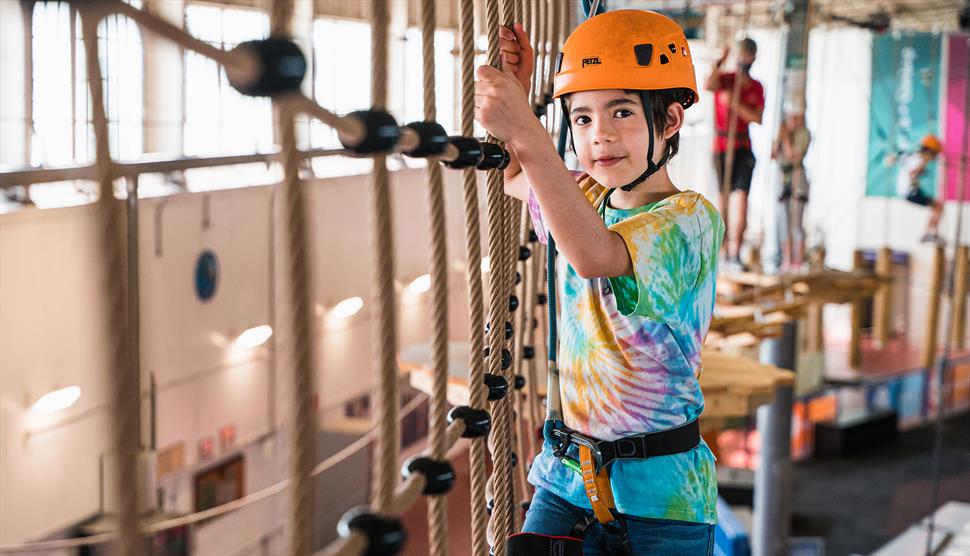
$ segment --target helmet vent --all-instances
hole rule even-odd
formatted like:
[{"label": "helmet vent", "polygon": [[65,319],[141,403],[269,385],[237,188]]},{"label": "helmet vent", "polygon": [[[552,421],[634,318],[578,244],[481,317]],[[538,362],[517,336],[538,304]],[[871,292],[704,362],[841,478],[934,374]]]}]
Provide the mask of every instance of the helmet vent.
[{"label": "helmet vent", "polygon": [[638,66],[649,66],[652,60],[653,46],[651,43],[645,43],[643,44],[638,44],[634,46],[634,52]]},{"label": "helmet vent", "polygon": [[677,48],[676,50],[676,46],[674,43],[670,43],[669,45],[668,43],[668,48],[672,54],[676,54]]},{"label": "helmet vent", "polygon": [[659,58],[660,60],[661,65],[669,63],[669,60],[666,54],[661,54]]},{"label": "helmet vent", "polygon": [[681,47],[682,56],[686,57],[687,55],[687,51],[686,47],[681,46],[683,47]]}]

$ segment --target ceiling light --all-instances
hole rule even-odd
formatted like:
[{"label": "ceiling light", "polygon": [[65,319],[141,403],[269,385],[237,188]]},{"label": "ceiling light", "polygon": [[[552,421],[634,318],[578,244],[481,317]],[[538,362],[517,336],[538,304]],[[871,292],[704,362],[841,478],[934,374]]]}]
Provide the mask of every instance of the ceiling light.
[{"label": "ceiling light", "polygon": [[336,318],[346,318],[354,315],[360,311],[364,304],[362,297],[352,297],[343,300],[336,304],[331,310],[330,315]]},{"label": "ceiling light", "polygon": [[419,294],[427,292],[431,286],[431,278],[430,274],[424,274],[414,279],[407,287],[408,292],[414,294]]},{"label": "ceiling light", "polygon": [[234,343],[237,347],[248,348],[256,347],[263,344],[272,336],[273,330],[269,325],[260,325],[243,331],[236,339]]},{"label": "ceiling light", "polygon": [[50,414],[67,408],[73,405],[79,398],[81,394],[81,389],[77,386],[70,386],[50,392],[42,396],[32,405],[31,410],[34,414]]}]

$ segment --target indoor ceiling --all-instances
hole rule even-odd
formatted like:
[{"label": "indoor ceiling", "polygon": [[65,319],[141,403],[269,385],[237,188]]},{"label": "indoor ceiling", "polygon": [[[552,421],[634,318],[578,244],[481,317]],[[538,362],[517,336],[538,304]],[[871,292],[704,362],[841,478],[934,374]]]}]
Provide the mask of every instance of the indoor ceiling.
[{"label": "indoor ceiling", "polygon": [[[970,4],[970,0],[810,0],[814,17],[814,25],[827,24],[832,25],[877,24],[888,19],[891,28],[896,29],[934,31],[950,31],[958,29],[958,13]],[[680,10],[686,8],[704,12],[711,8],[720,14],[720,27],[744,28],[745,10],[749,11],[747,27],[775,27],[782,24],[784,7],[788,0],[606,0],[608,9],[632,8],[658,10]]]}]

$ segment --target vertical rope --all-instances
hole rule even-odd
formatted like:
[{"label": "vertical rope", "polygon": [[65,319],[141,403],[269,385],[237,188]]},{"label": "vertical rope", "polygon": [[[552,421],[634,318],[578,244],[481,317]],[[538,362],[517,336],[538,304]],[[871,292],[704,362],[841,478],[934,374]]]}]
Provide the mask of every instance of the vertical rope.
[{"label": "vertical rope", "polygon": [[549,5],[547,0],[537,0],[537,19],[535,27],[535,40],[534,40],[536,56],[536,61],[533,79],[534,103],[542,103],[546,79],[547,55],[546,43],[548,32],[548,25]]},{"label": "vertical rope", "polygon": [[562,35],[564,28],[562,15],[568,11],[568,5],[565,10],[561,3],[552,1],[550,11],[550,27],[548,33],[550,45],[549,65],[543,77],[545,85],[543,92],[551,97],[553,91],[554,75],[556,71],[556,65],[560,49],[560,43],[563,39]]},{"label": "vertical rope", "polygon": [[[463,192],[465,209],[467,284],[468,290],[470,359],[469,364],[470,406],[479,410],[485,406],[486,396],[484,381],[485,363],[482,357],[484,346],[483,328],[484,324],[483,289],[481,267],[481,244],[477,179],[476,170],[467,167],[463,172]],[[463,136],[470,137],[474,136],[474,68],[475,46],[474,19],[474,0],[460,0],[461,83],[461,130]],[[485,495],[485,438],[472,439],[470,450],[470,469],[472,556],[485,556],[487,549],[486,535],[487,519]]]},{"label": "vertical rope", "polygon": [[[300,156],[297,148],[294,107],[284,98],[274,99],[281,147],[284,174],[280,189],[287,222],[286,236],[289,309],[292,357],[291,380],[292,426],[290,448],[290,482],[289,511],[292,526],[289,539],[290,553],[295,555],[310,554],[313,549],[314,497],[314,482],[311,474],[315,462],[316,446],[316,420],[313,406],[315,346],[311,332],[312,328],[309,257],[304,191],[299,175]],[[290,37],[293,8],[291,0],[280,0],[273,3],[271,15],[271,32],[273,36]]]},{"label": "vertical rope", "polygon": [[[431,455],[436,460],[444,460],[446,453],[446,417],[448,406],[446,395],[448,377],[447,262],[444,198],[441,168],[435,156],[427,159],[426,175],[431,257],[431,332],[432,394],[430,402],[430,433]],[[434,41],[435,35],[435,9],[434,0],[423,0],[421,6],[424,119],[429,122],[435,121],[436,115]],[[429,497],[429,546],[431,555],[444,556],[447,548],[447,527],[446,496]]]},{"label": "vertical rope", "polygon": [[145,552],[147,547],[139,531],[139,496],[137,474],[137,456],[140,440],[140,415],[139,376],[129,370],[125,290],[116,281],[125,274],[124,258],[125,252],[121,237],[122,229],[114,197],[108,125],[104,105],[97,33],[99,17],[90,13],[82,16],[83,38],[96,146],[96,172],[100,193],[96,206],[99,220],[103,225],[100,238],[103,269],[101,286],[103,299],[107,302],[104,322],[110,390],[112,394],[112,443],[117,455],[117,472],[113,477],[119,502],[118,518],[119,536],[115,550],[122,554],[137,554]]},{"label": "vertical rope", "polygon": [[[396,353],[394,266],[391,205],[386,155],[374,156],[372,203],[374,219],[374,294],[377,301],[376,313],[375,342],[377,346],[375,363],[379,377],[379,386],[377,390],[376,417],[381,431],[376,442],[377,454],[375,460],[377,482],[372,504],[377,512],[387,512],[390,507],[397,476],[398,431],[397,426],[398,399]],[[388,0],[372,0],[371,28],[372,32],[372,59],[371,104],[373,109],[385,109],[387,93]]]},{"label": "vertical rope", "polygon": [[[487,197],[489,252],[491,270],[489,277],[489,320],[490,324],[488,369],[490,373],[501,376],[505,374],[501,369],[504,326],[508,313],[508,301],[501,264],[505,257],[504,232],[504,213],[508,210],[504,198],[504,177],[501,171],[490,171],[487,180]],[[510,422],[510,407],[506,400],[500,400],[492,405],[493,428],[489,444],[493,465],[491,480],[494,497],[494,505],[489,527],[494,537],[494,552],[496,556],[505,556],[505,539],[512,531],[511,496],[511,444],[508,429]],[[487,57],[488,64],[496,68],[500,67],[498,0],[485,0],[486,29],[488,46]],[[499,143],[494,137],[488,136],[487,141]]]}]

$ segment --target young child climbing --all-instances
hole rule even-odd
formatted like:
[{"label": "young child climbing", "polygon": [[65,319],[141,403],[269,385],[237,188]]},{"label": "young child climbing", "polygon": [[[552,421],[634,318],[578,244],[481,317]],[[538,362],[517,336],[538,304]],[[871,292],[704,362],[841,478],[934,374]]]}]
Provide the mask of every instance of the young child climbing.
[{"label": "young child climbing", "polygon": [[934,162],[943,151],[943,146],[939,138],[929,133],[921,139],[919,149],[915,152],[905,156],[901,159],[897,178],[897,193],[908,201],[921,206],[929,206],[931,210],[924,233],[920,240],[922,242],[929,242],[941,244],[946,243],[939,234],[938,230],[943,211],[943,204],[942,200],[926,194],[919,184],[929,165]]},{"label": "young child climbing", "polygon": [[568,537],[578,538],[565,554],[712,554],[717,491],[713,455],[698,433],[697,420],[704,407],[698,380],[701,369],[701,347],[713,315],[717,259],[724,232],[723,220],[711,203],[697,192],[679,189],[671,180],[665,164],[677,153],[685,111],[699,98],[689,48],[681,28],[669,18],[649,11],[619,10],[596,16],[579,25],[564,43],[555,78],[555,95],[568,115],[572,146],[583,172],[571,175],[526,101],[534,53],[521,26],[501,31],[503,68],[478,67],[475,94],[476,117],[486,130],[506,144],[514,158],[506,172],[506,193],[527,202],[538,236],[551,232],[561,255],[558,274],[560,347],[558,353],[562,415],[546,422],[544,447],[533,463],[528,480],[537,488],[526,517],[523,534],[512,538],[532,554]]}]

